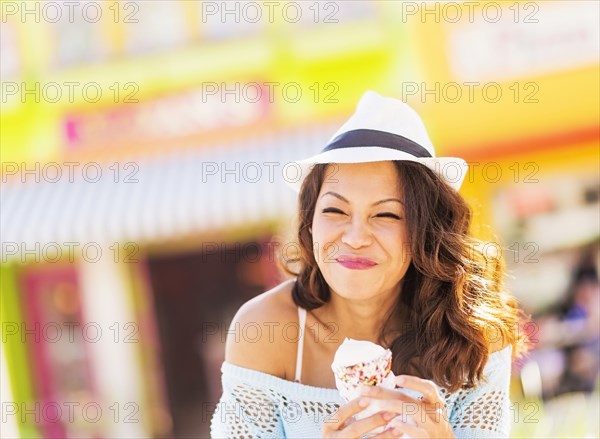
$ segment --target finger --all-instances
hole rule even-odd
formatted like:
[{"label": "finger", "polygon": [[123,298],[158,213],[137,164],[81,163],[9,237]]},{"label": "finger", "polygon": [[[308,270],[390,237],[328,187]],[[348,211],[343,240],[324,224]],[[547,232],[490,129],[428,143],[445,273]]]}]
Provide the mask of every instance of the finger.
[{"label": "finger", "polygon": [[420,378],[410,375],[400,375],[394,378],[397,386],[418,391],[419,393],[423,394],[423,399],[430,403],[444,402],[437,385],[433,381]]},{"label": "finger", "polygon": [[392,389],[388,389],[380,386],[365,386],[361,388],[361,394],[365,396],[370,398],[385,399],[400,399],[406,402],[420,404],[421,400],[411,397],[407,395],[400,391]]},{"label": "finger", "polygon": [[395,434],[393,432],[393,428],[388,428],[381,433],[374,436],[370,436],[370,439],[396,439],[400,437],[402,437],[403,433],[399,433]]},{"label": "finger", "polygon": [[326,432],[336,431],[342,427],[347,420],[356,414],[364,410],[370,403],[370,399],[365,397],[359,397],[343,405],[334,413],[325,419],[323,426],[323,431]]},{"label": "finger", "polygon": [[[435,423],[442,419],[448,419],[448,413],[446,409],[446,403],[444,399],[440,394],[437,385],[431,381],[412,376],[405,376],[396,377],[396,383],[400,383],[405,382],[403,388],[416,391],[424,395],[417,399],[408,396],[397,390],[393,390],[400,394],[399,399],[403,400],[406,404],[402,406],[405,414],[412,415],[418,424],[426,423],[426,419],[433,419]],[[417,384],[412,387],[408,386],[412,384],[406,384],[409,380]],[[406,382],[398,378],[408,378]],[[431,396],[432,392],[434,396]]]},{"label": "finger", "polygon": [[428,438],[429,436],[426,430],[422,428],[409,424],[400,422],[395,425],[392,429],[391,434],[402,437],[409,437],[415,439]]},{"label": "finger", "polygon": [[448,421],[449,420],[447,411],[445,410],[445,406],[439,403],[435,404],[427,404],[420,402],[409,402],[398,399],[386,399],[378,401],[378,408],[383,411],[395,413],[402,415],[400,419],[404,419],[405,421],[410,420],[420,426],[431,422],[438,423],[444,420]]},{"label": "finger", "polygon": [[393,425],[403,419],[411,419],[418,423],[421,419],[421,423],[425,422],[425,418],[424,413],[428,412],[423,407],[422,403],[408,402],[396,399],[389,399],[378,401],[378,408],[383,411],[394,413],[396,415],[389,425]]},{"label": "finger", "polygon": [[353,437],[358,437],[375,429],[375,428],[383,426],[387,424],[393,416],[384,412],[379,412],[360,420],[352,422],[350,425],[338,432],[340,437],[346,438]]}]

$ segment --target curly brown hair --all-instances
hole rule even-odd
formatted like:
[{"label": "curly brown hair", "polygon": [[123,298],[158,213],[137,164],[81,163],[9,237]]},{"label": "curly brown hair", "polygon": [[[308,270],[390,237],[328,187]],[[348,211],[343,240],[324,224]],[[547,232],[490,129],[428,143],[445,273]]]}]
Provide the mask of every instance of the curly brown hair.
[{"label": "curly brown hair", "polygon": [[[405,214],[412,260],[402,282],[398,296],[383,325],[378,339],[381,344],[391,349],[393,356],[392,369],[396,375],[408,373],[432,380],[452,392],[462,388],[473,388],[483,377],[483,371],[491,352],[492,343],[512,344],[514,358],[518,357],[527,351],[527,340],[521,329],[529,318],[503,286],[504,268],[502,255],[489,255],[482,242],[469,236],[471,211],[464,198],[444,182],[431,170],[419,163],[394,160],[404,194]],[[280,257],[279,268],[297,278],[292,291],[294,303],[308,310],[318,308],[329,301],[331,292],[315,260],[312,237],[310,231],[318,195],[329,164],[316,164],[303,183],[298,203],[297,255]]]}]

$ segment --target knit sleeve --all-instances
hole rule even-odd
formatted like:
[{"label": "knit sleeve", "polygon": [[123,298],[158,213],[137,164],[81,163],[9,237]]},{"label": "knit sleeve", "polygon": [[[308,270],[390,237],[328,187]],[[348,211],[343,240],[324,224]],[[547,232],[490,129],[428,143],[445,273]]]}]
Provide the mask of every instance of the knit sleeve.
[{"label": "knit sleeve", "polygon": [[280,394],[258,383],[254,383],[249,380],[224,372],[222,376],[223,393],[215,409],[211,422],[211,438],[285,438],[280,407]]},{"label": "knit sleeve", "polygon": [[476,388],[455,392],[451,399],[449,415],[450,423],[457,438],[508,438],[510,431],[510,410],[509,387],[511,364],[511,346],[494,353],[490,357],[484,371],[485,381]]}]

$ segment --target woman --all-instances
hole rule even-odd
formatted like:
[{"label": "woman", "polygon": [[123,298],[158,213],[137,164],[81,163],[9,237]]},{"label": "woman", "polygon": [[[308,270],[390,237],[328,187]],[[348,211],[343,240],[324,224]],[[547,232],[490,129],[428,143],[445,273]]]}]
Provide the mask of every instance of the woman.
[{"label": "woman", "polygon": [[[524,340],[515,329],[523,315],[514,301],[502,288],[500,258],[485,258],[469,235],[470,209],[457,191],[466,173],[466,162],[455,158],[437,158],[421,119],[406,103],[368,91],[362,98],[354,115],[344,124],[320,154],[292,165],[302,177],[291,185],[299,191],[298,257],[285,261],[285,270],[296,277],[244,304],[233,319],[226,345],[226,360],[222,366],[224,391],[212,420],[213,437],[506,437],[509,425],[508,389],[511,359],[523,351]],[[346,403],[337,391],[331,365],[336,349],[346,337],[378,343],[393,352],[392,370],[396,376],[396,389],[363,388],[363,396]],[[382,409],[375,414],[359,421],[353,418],[376,400]],[[373,436],[369,433],[384,425],[386,430]]]}]

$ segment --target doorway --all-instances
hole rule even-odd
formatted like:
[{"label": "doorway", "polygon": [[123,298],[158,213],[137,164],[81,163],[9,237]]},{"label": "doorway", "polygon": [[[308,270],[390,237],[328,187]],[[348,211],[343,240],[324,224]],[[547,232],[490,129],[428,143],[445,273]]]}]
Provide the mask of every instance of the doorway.
[{"label": "doorway", "polygon": [[227,329],[235,313],[244,302],[274,286],[278,278],[275,261],[262,252],[269,240],[256,240],[251,242],[226,244],[210,247],[210,251],[171,255],[156,255],[148,257],[148,270],[153,293],[161,348],[161,358],[164,370],[169,404],[173,422],[173,434],[175,438],[209,437],[210,420],[222,391],[220,367],[224,359],[224,345]]}]

